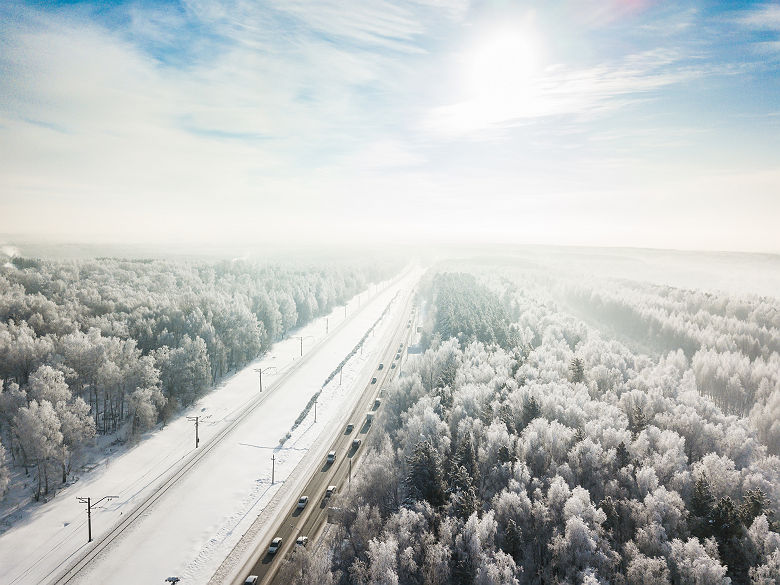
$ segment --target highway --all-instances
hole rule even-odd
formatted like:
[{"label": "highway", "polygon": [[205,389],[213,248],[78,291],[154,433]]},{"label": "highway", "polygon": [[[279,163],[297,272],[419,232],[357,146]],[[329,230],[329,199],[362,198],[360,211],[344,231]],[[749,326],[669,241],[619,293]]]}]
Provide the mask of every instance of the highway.
[{"label": "highway", "polygon": [[[172,544],[179,534],[187,538],[186,526],[204,526],[213,533],[215,523],[233,522],[228,515],[234,509],[245,515],[241,506],[245,502],[227,498],[215,499],[209,494],[225,492],[225,485],[234,490],[240,485],[268,487],[256,478],[267,459],[265,445],[272,447],[276,439],[289,429],[289,391],[280,393],[283,388],[302,388],[297,399],[303,404],[312,382],[320,382],[333,367],[333,355],[343,355],[355,342],[367,316],[353,319],[362,312],[358,311],[332,329],[329,335],[309,349],[306,354],[278,376],[264,391],[228,417],[228,423],[213,435],[202,437],[201,447],[182,460],[160,484],[125,513],[117,523],[88,546],[81,547],[70,559],[71,565],[61,566],[53,581],[58,583],[97,582],[110,573],[112,582],[138,582],[138,567],[153,576],[170,574],[188,560],[160,554],[159,550]],[[141,564],[129,573],[121,569],[131,553]],[[237,449],[246,454],[239,460],[235,456]],[[400,280],[395,278],[391,287]]]},{"label": "highway", "polygon": [[[312,547],[327,519],[329,498],[325,495],[328,486],[335,485],[337,491],[346,490],[357,463],[365,448],[366,439],[373,426],[367,419],[367,413],[376,413],[382,406],[374,401],[381,400],[384,386],[401,372],[401,358],[405,355],[414,327],[414,317],[411,290],[404,300],[404,309],[397,313],[392,334],[374,365],[374,373],[364,389],[355,407],[345,415],[335,435],[324,439],[330,442],[328,451],[335,450],[336,457],[335,462],[329,463],[323,458],[300,494],[296,494],[291,506],[281,507],[271,530],[267,532],[268,537],[239,574],[240,578],[234,581],[238,585],[243,585],[249,575],[258,575],[258,583],[269,584],[273,583],[277,572],[284,559],[296,545],[295,541],[301,535],[309,538],[307,546]],[[282,538],[282,545],[275,554],[268,554],[268,547],[276,536]],[[298,496],[309,496],[308,504],[302,510],[297,507]],[[352,442],[360,438],[361,444],[355,448]],[[346,430],[349,422],[355,426],[352,430]],[[380,362],[384,366],[379,369]]]}]

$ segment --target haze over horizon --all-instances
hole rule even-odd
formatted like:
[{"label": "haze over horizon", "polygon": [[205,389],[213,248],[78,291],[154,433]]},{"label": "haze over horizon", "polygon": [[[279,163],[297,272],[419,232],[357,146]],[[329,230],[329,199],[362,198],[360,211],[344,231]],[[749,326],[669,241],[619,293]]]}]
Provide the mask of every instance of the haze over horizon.
[{"label": "haze over horizon", "polygon": [[28,2],[0,5],[0,213],[6,219],[2,231],[20,238],[103,243],[196,242],[387,242],[401,239],[780,252],[780,5],[772,2],[679,2],[672,5],[647,0],[483,2],[465,0],[369,1],[351,4],[291,0],[254,3],[235,0],[167,2]]}]

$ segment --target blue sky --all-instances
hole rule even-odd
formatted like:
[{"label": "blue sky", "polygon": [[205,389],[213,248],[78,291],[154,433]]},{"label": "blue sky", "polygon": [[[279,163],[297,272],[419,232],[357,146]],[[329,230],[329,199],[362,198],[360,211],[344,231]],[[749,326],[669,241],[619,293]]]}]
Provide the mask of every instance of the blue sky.
[{"label": "blue sky", "polygon": [[430,239],[771,251],[780,253],[780,4],[776,2],[652,2],[648,0],[568,0],[536,2],[445,0],[401,1],[193,0],[184,2],[38,2],[0,6],[0,208],[7,233],[74,241],[192,241],[237,242]]}]

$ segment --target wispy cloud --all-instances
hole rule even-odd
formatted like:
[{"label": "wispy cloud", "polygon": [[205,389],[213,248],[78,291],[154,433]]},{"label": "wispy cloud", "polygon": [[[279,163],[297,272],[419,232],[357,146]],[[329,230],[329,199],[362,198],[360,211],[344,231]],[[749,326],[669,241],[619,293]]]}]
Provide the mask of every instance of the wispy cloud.
[{"label": "wispy cloud", "polygon": [[653,0],[568,0],[563,3],[563,9],[581,25],[596,28],[609,26],[642,13],[653,5]]},{"label": "wispy cloud", "polygon": [[738,18],[738,22],[753,28],[763,30],[780,30],[780,5],[772,2],[749,11]]},{"label": "wispy cloud", "polygon": [[770,3],[745,12],[737,18],[737,23],[747,29],[772,35],[776,38],[769,40],[762,37],[755,39],[754,44],[756,50],[759,54],[768,55],[780,54],[780,4],[774,3]]},{"label": "wispy cloud", "polygon": [[517,91],[472,99],[434,108],[424,122],[425,127],[446,134],[461,135],[529,123],[535,120],[559,116],[591,116],[621,108],[648,98],[663,88],[691,80],[701,75],[702,71],[680,63],[679,55],[670,50],[659,49],[627,56],[620,61],[577,70],[561,66],[552,68],[530,79],[521,87],[511,88]]},{"label": "wispy cloud", "polygon": [[[750,46],[774,50],[779,11],[775,3],[737,14],[727,9],[712,17],[694,9],[635,0],[561,0],[514,5],[448,0],[367,0],[345,4],[334,0],[184,0],[181,4],[119,3],[108,9],[86,2],[49,7],[0,4],[0,213],[19,231],[126,238],[184,234],[281,238],[326,227],[347,237],[357,229],[395,234],[414,208],[423,230],[515,234],[528,215],[540,226],[533,234],[576,234],[576,213],[551,230],[560,209],[593,209],[604,224],[637,226],[631,212],[683,177],[697,175],[707,188],[717,181],[709,169],[733,166],[732,190],[744,176],[769,194],[776,174],[756,179],[761,163],[777,150],[766,134],[766,124],[778,110],[775,64],[713,40],[723,27],[733,31],[735,18]],[[508,46],[527,50],[525,63],[492,47],[471,70],[468,61],[509,25],[520,27]],[[706,188],[685,182],[696,205],[705,200]],[[737,119],[751,126],[740,135],[728,134]],[[758,153],[755,137],[770,147]]]}]

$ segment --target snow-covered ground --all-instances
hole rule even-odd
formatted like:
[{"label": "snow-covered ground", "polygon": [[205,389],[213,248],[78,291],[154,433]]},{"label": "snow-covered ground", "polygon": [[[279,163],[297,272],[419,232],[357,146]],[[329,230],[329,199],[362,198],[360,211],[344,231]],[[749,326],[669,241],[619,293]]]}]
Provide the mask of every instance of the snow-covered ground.
[{"label": "snow-covered ground", "polygon": [[[311,397],[378,318],[399,289],[409,290],[419,278],[418,270],[395,282],[349,302],[347,320],[342,306],[328,316],[329,335],[325,336],[326,318],[320,318],[294,334],[304,338],[304,360],[300,359],[300,340],[294,337],[275,344],[270,352],[231,377],[164,428],[149,434],[140,444],[82,476],[79,481],[58,493],[55,499],[32,510],[27,519],[0,536],[0,582],[8,585],[51,582],[64,568],[88,548],[85,506],[76,497],[119,496],[115,500],[104,502],[92,512],[93,539],[97,540],[174,472],[180,464],[194,454],[194,428],[187,416],[201,416],[199,429],[202,449],[259,395],[258,368],[277,367],[263,376],[265,394],[262,404],[246,417],[233,431],[114,542],[79,576],[77,583],[127,583],[162,582],[167,576],[178,575],[184,584],[206,583],[323,431],[360,388],[361,371],[374,366],[371,356],[378,352],[390,329],[390,315],[381,321],[363,349],[345,367],[341,386],[338,375],[322,392],[317,405],[317,424],[312,411],[281,448],[279,444]],[[271,485],[271,453],[275,454],[275,485]],[[400,310],[400,303],[394,303],[393,311]]]}]

